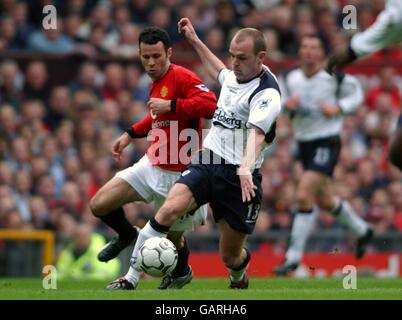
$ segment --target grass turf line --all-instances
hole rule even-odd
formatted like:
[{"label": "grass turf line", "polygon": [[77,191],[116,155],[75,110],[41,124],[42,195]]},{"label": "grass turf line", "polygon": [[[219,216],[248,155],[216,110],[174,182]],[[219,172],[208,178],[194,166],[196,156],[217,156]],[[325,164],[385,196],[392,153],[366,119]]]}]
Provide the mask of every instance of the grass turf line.
[{"label": "grass turf line", "polygon": [[402,300],[402,278],[390,279],[364,278],[357,278],[357,290],[344,290],[342,284],[342,278],[307,279],[277,278],[251,278],[249,290],[234,290],[228,289],[229,281],[225,278],[201,278],[195,279],[181,290],[160,290],[156,289],[159,284],[160,279],[143,279],[136,291],[111,291],[104,289],[108,282],[100,281],[58,281],[56,290],[46,290],[42,288],[42,279],[12,278],[0,278],[0,300],[34,300],[38,299],[43,300],[63,299],[76,300],[158,300],[212,300],[216,299],[223,300],[291,300],[295,299],[310,300],[325,300],[340,299],[344,300],[363,299],[383,299]]}]

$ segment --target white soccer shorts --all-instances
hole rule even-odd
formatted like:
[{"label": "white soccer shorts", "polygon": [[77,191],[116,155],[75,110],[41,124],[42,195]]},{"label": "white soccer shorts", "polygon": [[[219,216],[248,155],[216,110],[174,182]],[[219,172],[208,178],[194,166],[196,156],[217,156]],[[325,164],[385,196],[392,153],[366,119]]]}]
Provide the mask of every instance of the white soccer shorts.
[{"label": "white soccer shorts", "polygon": [[[151,164],[147,156],[145,154],[137,163],[130,167],[116,173],[115,177],[118,177],[124,180],[134,188],[147,203],[154,201],[155,210],[157,210],[163,205],[168,193],[182,173],[165,170]],[[175,231],[181,231],[192,230],[197,226],[205,224],[208,210],[208,204],[202,206],[192,215],[186,214],[181,218],[177,220],[170,230]]]}]

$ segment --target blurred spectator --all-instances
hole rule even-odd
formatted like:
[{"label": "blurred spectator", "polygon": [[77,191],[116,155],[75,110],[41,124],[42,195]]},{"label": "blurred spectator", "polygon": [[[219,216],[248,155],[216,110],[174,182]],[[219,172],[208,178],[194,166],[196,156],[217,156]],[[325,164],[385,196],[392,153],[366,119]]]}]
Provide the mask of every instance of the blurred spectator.
[{"label": "blurred spectator", "polygon": [[98,70],[99,72],[97,65],[92,62],[88,61],[88,62],[83,63],[80,67],[77,79],[69,83],[69,88],[71,93],[74,93],[80,90],[87,91],[92,94],[99,98],[101,97],[99,89],[96,82],[97,78]]},{"label": "blurred spectator", "polygon": [[11,148],[11,153],[8,160],[10,164],[11,169],[14,173],[19,170],[30,170],[31,168],[29,161],[30,161],[31,154],[29,146],[26,141],[26,140],[21,137],[18,137],[12,141]]},{"label": "blurred spectator", "polygon": [[139,50],[138,46],[139,28],[133,24],[128,23],[120,27],[118,38],[110,44],[111,46],[109,52],[113,55],[126,58],[134,58],[138,57],[138,50]]},{"label": "blurred spectator", "polygon": [[148,15],[152,8],[150,0],[130,0],[129,3],[130,14],[133,22],[138,23],[136,24],[144,25],[148,24]]},{"label": "blurred spectator", "polygon": [[48,103],[48,108],[45,118],[44,116],[44,121],[49,130],[53,132],[63,121],[70,117],[71,113],[71,98],[68,91],[67,87],[63,86],[57,86],[52,89]]},{"label": "blurred spectator", "polygon": [[119,64],[113,63],[109,63],[105,68],[104,72],[105,76],[105,80],[101,90],[102,96],[105,99],[116,99],[119,91],[123,89],[124,77],[123,69]]},{"label": "blurred spectator", "polygon": [[14,20],[9,17],[5,16],[0,18],[0,50],[7,50],[18,49],[18,45],[16,41],[15,40],[16,32],[16,28]]},{"label": "blurred spectator", "polygon": [[120,124],[119,126],[121,115],[118,104],[113,100],[106,100],[101,106],[100,114],[103,128],[108,128],[112,130],[113,138],[113,140],[118,138],[122,133],[123,129],[122,131]]},{"label": "blurred spectator", "polygon": [[0,185],[12,185],[13,175],[13,171],[12,173],[11,168],[8,161],[3,161],[0,161]]},{"label": "blurred spectator", "polygon": [[295,33],[293,29],[292,19],[292,12],[288,7],[284,6],[280,6],[275,8],[274,7],[272,26],[276,32],[278,37],[279,48],[284,54],[295,56],[297,52],[298,43],[296,37]]},{"label": "blurred spectator", "polygon": [[265,39],[266,39],[268,52],[268,59],[276,61],[282,59],[284,55],[282,53],[279,49],[278,35],[277,35],[276,31],[270,28],[267,28],[263,30],[263,31]]},{"label": "blurred spectator", "polygon": [[215,27],[209,29],[205,32],[204,41],[204,42],[207,46],[214,54],[219,56],[225,53],[226,51],[226,44],[224,41],[224,35],[221,29]]},{"label": "blurred spectator", "polygon": [[62,192],[60,200],[61,200],[60,203],[63,207],[65,209],[78,220],[80,219],[80,215],[83,204],[80,193],[78,185],[74,182],[69,181],[63,184]]},{"label": "blurred spectator", "polygon": [[64,120],[56,130],[55,135],[59,149],[59,152],[63,158],[63,162],[68,155],[74,155],[78,152],[75,145],[74,144],[74,129],[75,127],[73,123],[69,120]]},{"label": "blurred spectator", "polygon": [[107,263],[100,262],[97,258],[97,254],[106,243],[104,239],[101,235],[92,232],[91,228],[87,225],[81,224],[75,227],[70,244],[66,248],[62,250],[56,264],[59,279],[80,280],[107,280],[118,276],[120,269],[120,261],[115,259]]},{"label": "blurred spectator", "polygon": [[33,61],[28,64],[25,75],[25,82],[23,92],[24,99],[37,99],[43,101],[47,101],[49,93],[48,74],[46,66],[43,62],[39,61]]},{"label": "blurred spectator", "polygon": [[8,60],[10,61],[5,61],[1,63],[0,68],[0,104],[8,104],[12,106],[18,112],[21,102],[21,92],[19,87],[18,74],[19,71],[18,66],[14,61]]},{"label": "blurred spectator", "polygon": [[75,43],[82,43],[83,39],[81,38],[79,33],[79,29],[82,23],[82,19],[80,15],[76,13],[73,13],[68,15],[65,19],[64,28],[64,32],[68,38],[72,40]]},{"label": "blurred spectator", "polygon": [[44,53],[64,54],[71,53],[75,46],[73,40],[69,37],[63,34],[63,22],[60,17],[57,20],[57,26],[55,29],[51,28],[47,29],[43,29],[35,32],[30,35],[28,41],[28,48],[35,51],[46,52]]},{"label": "blurred spectator", "polygon": [[402,231],[402,185],[399,181],[395,181],[391,183],[390,183],[387,189],[388,189],[388,193],[390,197],[390,202],[394,209],[393,225],[397,230]]},{"label": "blurred spectator", "polygon": [[0,130],[1,136],[5,139],[5,143],[10,141],[17,136],[17,120],[16,113],[13,107],[9,105],[5,104],[1,105],[0,106]]},{"label": "blurred spectator", "polygon": [[381,68],[379,75],[379,85],[368,90],[366,97],[367,104],[371,110],[377,109],[377,100],[379,96],[385,93],[391,97],[389,102],[390,106],[394,111],[399,112],[401,109],[401,105],[402,101],[401,94],[395,80],[396,73],[394,68],[390,66],[385,67]]},{"label": "blurred spectator", "polygon": [[83,39],[89,39],[95,28],[100,28],[98,29],[103,30],[105,35],[110,32],[112,32],[113,28],[112,23],[110,19],[110,14],[108,8],[98,5],[92,9],[90,15],[89,19],[83,24],[81,26],[79,30],[79,37]]},{"label": "blurred spectator", "polygon": [[[223,31],[224,39],[224,43],[227,44],[229,43],[229,39],[234,28],[238,26],[238,21],[236,13],[234,7],[230,1],[222,0],[218,0],[215,7],[216,19],[216,26]],[[193,20],[190,16],[190,21],[197,21]],[[194,24],[196,27],[197,25],[195,22]]]},{"label": "blurred spectator", "polygon": [[56,200],[55,195],[55,184],[53,179],[51,175],[47,174],[45,174],[39,177],[38,176],[37,182],[34,186],[34,193],[42,198],[46,203],[48,207]]},{"label": "blurred spectator", "polygon": [[21,216],[21,217],[24,222],[29,222],[31,219],[31,214],[29,204],[30,198],[31,196],[30,191],[32,187],[32,182],[28,171],[18,170],[15,175],[15,183],[14,187],[15,189],[14,196],[16,204],[16,208]]},{"label": "blurred spectator", "polygon": [[375,230],[377,234],[380,234],[390,230],[394,230],[396,228],[393,224],[393,216],[394,212],[392,206],[391,206],[389,197],[385,189],[380,188],[374,191],[371,198],[370,203],[370,207],[367,216],[368,221],[373,225]]},{"label": "blurred spectator", "polygon": [[30,221],[32,225],[35,229],[46,229],[49,227],[48,224],[48,210],[45,202],[41,197],[37,196],[33,196],[32,198],[31,196],[29,203],[29,207],[31,215],[31,221]]},{"label": "blurred spectator", "polygon": [[80,161],[77,155],[73,154],[67,154],[64,158],[63,168],[64,168],[65,177],[66,181],[73,181],[77,183],[78,176],[81,171],[81,166]]},{"label": "blurred spectator", "polygon": [[20,134],[26,141],[30,146],[32,153],[36,154],[40,152],[40,146],[48,131],[42,120],[45,113],[45,109],[43,105],[40,101],[36,100],[26,100],[23,104],[21,109],[21,113],[19,125],[19,130]]},{"label": "blurred spectator", "polygon": [[15,1],[11,10],[11,15],[14,21],[15,25],[15,35],[14,39],[15,47],[19,49],[23,49],[27,48],[27,42],[30,36],[35,29],[28,21],[28,8],[27,4],[23,1]]},{"label": "blurred spectator", "polygon": [[138,65],[131,64],[125,68],[125,82],[131,94],[131,98],[135,100],[140,100],[147,103],[149,96],[149,85],[141,83],[142,71]]},{"label": "blurred spectator", "polygon": [[65,179],[62,163],[63,160],[59,152],[57,141],[53,136],[47,136],[43,141],[41,147],[41,153],[46,160],[48,161],[49,165],[49,173],[52,177],[55,184],[55,193],[56,197],[60,197],[61,193]]}]

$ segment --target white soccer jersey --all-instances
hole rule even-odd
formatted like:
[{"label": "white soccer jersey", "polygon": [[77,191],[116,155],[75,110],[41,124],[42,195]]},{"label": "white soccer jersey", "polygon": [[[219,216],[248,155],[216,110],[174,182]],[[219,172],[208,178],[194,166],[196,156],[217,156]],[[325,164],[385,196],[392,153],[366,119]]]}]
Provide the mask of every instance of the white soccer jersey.
[{"label": "white soccer jersey", "polygon": [[402,0],[387,0],[385,4],[385,8],[378,16],[374,24],[364,31],[353,36],[351,42],[351,47],[357,56],[360,57],[375,52],[392,45],[397,44],[402,42]]},{"label": "white soccer jersey", "polygon": [[296,68],[286,73],[280,80],[280,84],[282,95],[282,103],[285,103],[288,98],[292,96],[299,96],[299,106],[292,115],[292,121],[295,139],[299,141],[306,141],[338,135],[341,131],[343,123],[343,114],[336,117],[325,117],[320,111],[320,106],[324,103],[339,105],[344,113],[353,113],[363,101],[363,90],[358,80],[354,77],[350,75],[344,75],[342,80],[336,76],[330,76],[326,71],[322,70],[310,77],[306,76],[302,69]]},{"label": "white soccer jersey", "polygon": [[[281,107],[279,87],[276,78],[271,72],[268,67],[264,66],[264,70],[261,75],[245,83],[238,82],[233,71],[226,69],[221,70],[217,78],[222,86],[216,110],[212,120],[212,126],[203,143],[204,147],[211,150],[231,164],[240,165],[243,157],[247,139],[247,130],[250,124],[261,129],[266,135],[271,128],[280,112]],[[254,166],[259,169],[263,160],[262,151]]]}]

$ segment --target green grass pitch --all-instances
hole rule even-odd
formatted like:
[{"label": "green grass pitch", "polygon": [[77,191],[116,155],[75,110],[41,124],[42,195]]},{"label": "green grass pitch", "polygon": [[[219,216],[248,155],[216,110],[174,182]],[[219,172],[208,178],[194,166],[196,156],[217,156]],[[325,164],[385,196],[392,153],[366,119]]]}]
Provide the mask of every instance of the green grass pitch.
[{"label": "green grass pitch", "polygon": [[357,289],[343,289],[342,278],[308,279],[276,278],[251,278],[249,290],[228,290],[228,278],[195,278],[191,283],[180,290],[158,290],[159,279],[143,279],[136,291],[109,291],[104,289],[107,282],[91,281],[83,281],[77,282],[71,281],[57,282],[57,290],[46,290],[42,288],[42,279],[10,278],[0,278],[0,300],[17,300],[21,299],[28,300],[38,299],[43,300],[63,299],[76,300],[121,300],[125,299],[142,300],[203,300],[207,299],[232,300],[269,300],[273,299],[280,300],[307,299],[321,300],[334,299],[350,300],[355,299],[383,299],[402,300],[402,278],[391,279],[357,278]]}]

